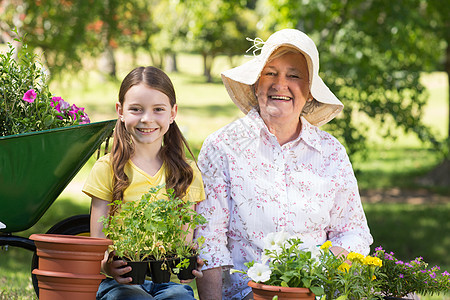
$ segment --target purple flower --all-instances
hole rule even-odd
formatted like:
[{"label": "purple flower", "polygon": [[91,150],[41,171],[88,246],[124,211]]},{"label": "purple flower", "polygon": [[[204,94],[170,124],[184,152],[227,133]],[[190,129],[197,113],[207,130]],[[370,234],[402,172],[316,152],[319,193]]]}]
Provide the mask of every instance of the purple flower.
[{"label": "purple flower", "polygon": [[436,278],[436,274],[437,273],[433,272],[431,274],[430,272],[430,277],[434,279]]},{"label": "purple flower", "polygon": [[444,276],[450,276],[450,273],[447,271],[445,271],[441,274]]},{"label": "purple flower", "polygon": [[402,261],[396,261],[395,264],[400,265],[398,264],[402,265],[405,263]]},{"label": "purple flower", "polygon": [[86,124],[90,123],[90,120],[87,114],[85,112],[80,118],[80,124]]},{"label": "purple flower", "polygon": [[61,110],[66,110],[70,108],[70,104],[62,99],[59,102]]},{"label": "purple flower", "polygon": [[404,276],[403,274],[399,274],[399,278],[402,278],[403,280]]},{"label": "purple flower", "polygon": [[33,103],[36,98],[37,95],[35,91],[33,90],[35,89],[31,89],[29,90],[24,94],[23,99],[25,101],[31,103]]},{"label": "purple flower", "polygon": [[84,111],[84,108],[79,108],[78,112],[80,112],[81,110],[82,114],[80,116],[79,120],[79,124],[86,124],[90,123],[90,120],[88,116]]},{"label": "purple flower", "polygon": [[382,246],[378,246],[380,247],[375,248],[375,251],[383,251],[383,250]]},{"label": "purple flower", "polygon": [[440,267],[436,265],[437,266],[435,266],[430,270],[436,271],[440,271]]}]

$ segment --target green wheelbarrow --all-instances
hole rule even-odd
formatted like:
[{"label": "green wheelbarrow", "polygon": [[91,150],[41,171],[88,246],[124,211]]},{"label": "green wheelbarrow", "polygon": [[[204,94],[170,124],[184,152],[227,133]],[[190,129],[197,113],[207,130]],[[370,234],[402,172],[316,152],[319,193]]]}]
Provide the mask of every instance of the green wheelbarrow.
[{"label": "green wheelbarrow", "polygon": [[[31,228],[40,219],[78,172],[104,141],[110,137],[117,120],[99,122],[8,136],[0,137],[0,246],[9,246],[20,247],[34,252],[31,270],[37,267],[38,261],[34,242],[27,237],[18,236],[13,234]],[[76,235],[89,233],[89,214],[83,214],[69,217],[55,224],[47,233]],[[32,275],[33,284],[36,292],[38,292],[36,277]]]}]

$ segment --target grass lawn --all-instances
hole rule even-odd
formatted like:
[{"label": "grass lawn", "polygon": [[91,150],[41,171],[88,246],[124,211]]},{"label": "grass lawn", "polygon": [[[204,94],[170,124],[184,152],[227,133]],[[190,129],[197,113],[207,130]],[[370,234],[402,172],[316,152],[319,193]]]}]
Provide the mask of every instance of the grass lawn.
[{"label": "grass lawn", "polygon": [[[420,255],[433,264],[438,264],[450,271],[450,261],[447,250],[450,246],[450,225],[448,219],[450,212],[450,204],[421,205],[390,204],[381,202],[376,204],[365,203],[364,206],[374,239],[374,247],[381,245],[405,259]],[[207,135],[243,115],[230,100],[218,76],[220,70],[228,68],[226,58],[217,58],[213,72],[216,77],[215,83],[206,84],[202,81],[200,56],[184,54],[179,56],[179,65],[180,73],[169,74],[174,83],[178,97],[179,111],[177,121],[190,143],[196,154]],[[415,188],[414,179],[425,173],[438,163],[438,158],[435,153],[422,147],[413,136],[402,136],[394,143],[374,143],[369,150],[369,160],[364,162],[352,162],[358,171],[357,176],[361,189],[398,187]],[[73,77],[68,77],[52,83],[52,92],[72,103],[85,107],[93,122],[115,118],[114,105],[116,101],[120,82],[102,81],[101,77],[95,70]],[[34,295],[30,277],[31,253],[24,249],[9,247],[8,251],[0,250],[0,299],[33,299]],[[16,235],[27,237],[33,233],[45,233],[53,224],[72,215],[89,212],[89,199],[81,191],[81,187],[95,159],[91,158],[65,190],[34,227]],[[432,97],[429,104],[426,108],[425,121],[444,137],[448,123],[448,102],[445,75],[441,73],[424,75],[424,79]],[[118,53],[118,77],[121,78],[132,69],[126,55]],[[450,295],[421,298],[424,299],[450,299]],[[146,57],[142,56],[139,61],[142,65],[151,64]]]}]

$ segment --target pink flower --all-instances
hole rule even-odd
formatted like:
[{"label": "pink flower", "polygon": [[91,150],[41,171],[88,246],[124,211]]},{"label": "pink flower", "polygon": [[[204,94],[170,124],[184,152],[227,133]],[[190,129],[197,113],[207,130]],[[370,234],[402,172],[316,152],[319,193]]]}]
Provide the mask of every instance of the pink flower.
[{"label": "pink flower", "polygon": [[75,120],[77,119],[77,114],[80,109],[74,104],[70,107],[70,108],[69,112],[68,112],[71,117]]},{"label": "pink flower", "polygon": [[31,89],[29,90],[24,94],[23,99],[25,101],[31,103],[33,103],[36,98],[37,95],[35,91],[33,90],[35,89]]},{"label": "pink flower", "polygon": [[55,108],[58,112],[61,112],[60,105],[60,101],[63,99],[60,97],[52,97],[51,102],[51,106]]}]

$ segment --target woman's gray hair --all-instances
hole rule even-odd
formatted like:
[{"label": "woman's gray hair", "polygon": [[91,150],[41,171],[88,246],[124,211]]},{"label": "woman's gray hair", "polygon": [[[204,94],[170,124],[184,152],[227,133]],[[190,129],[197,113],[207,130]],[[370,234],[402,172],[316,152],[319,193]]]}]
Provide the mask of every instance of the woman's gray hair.
[{"label": "woman's gray hair", "polygon": [[320,102],[313,98],[311,101],[307,101],[304,106],[302,110],[301,115],[304,116],[309,114],[313,112],[315,108],[319,107],[323,105],[324,104]]}]

